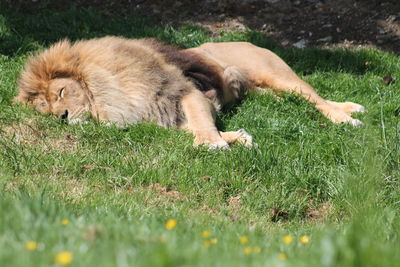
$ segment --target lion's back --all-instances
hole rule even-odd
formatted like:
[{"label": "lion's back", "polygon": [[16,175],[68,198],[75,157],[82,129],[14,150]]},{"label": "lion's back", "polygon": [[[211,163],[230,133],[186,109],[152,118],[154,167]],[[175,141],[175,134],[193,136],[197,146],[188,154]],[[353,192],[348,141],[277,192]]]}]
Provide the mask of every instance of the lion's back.
[{"label": "lion's back", "polygon": [[75,43],[72,48],[74,52],[79,55],[80,60],[84,65],[86,82],[97,103],[97,108],[105,115],[105,119],[120,123],[132,123],[152,120],[163,126],[176,126],[183,118],[179,106],[179,101],[193,86],[183,75],[180,69],[166,62],[162,54],[148,46],[141,40],[132,40],[115,37],[104,37]]},{"label": "lion's back", "polygon": [[182,52],[179,48],[167,45],[151,39],[128,39],[116,37],[105,37],[79,41],[74,43],[64,40],[37,54],[28,61],[19,80],[19,93],[17,100],[21,102],[28,102],[39,95],[44,99],[49,99],[49,84],[56,78],[69,78],[80,83],[82,90],[81,94],[87,95],[92,114],[96,119],[114,122],[120,124],[129,124],[151,120],[162,126],[172,126],[179,125],[184,119],[180,104],[182,97],[192,90],[200,90],[204,92],[222,87],[222,81],[215,70],[196,56],[189,53]]}]

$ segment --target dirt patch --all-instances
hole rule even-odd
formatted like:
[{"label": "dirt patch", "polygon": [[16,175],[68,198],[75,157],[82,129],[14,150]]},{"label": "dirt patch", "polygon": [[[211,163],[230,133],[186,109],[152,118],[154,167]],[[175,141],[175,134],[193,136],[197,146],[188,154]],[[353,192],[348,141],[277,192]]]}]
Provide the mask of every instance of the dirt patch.
[{"label": "dirt patch", "polygon": [[274,207],[270,209],[270,218],[272,222],[285,221],[287,221],[289,216],[289,212],[285,210],[283,210],[277,207]]},{"label": "dirt patch", "polygon": [[17,124],[9,125],[1,128],[2,136],[7,137],[13,138],[15,142],[19,144],[23,144],[32,145],[37,143],[44,138],[48,137],[48,132],[39,129],[37,125],[35,120],[27,120],[26,122]]},{"label": "dirt patch", "polygon": [[[306,208],[305,212],[304,213],[303,218],[309,222],[322,222],[326,220],[331,213],[333,208],[331,203],[329,202],[323,202],[315,207],[315,205],[314,208]],[[270,209],[270,220],[273,222],[285,222],[289,220],[290,214],[287,210],[282,209],[278,207],[274,207]]]},{"label": "dirt patch", "polygon": [[323,202],[317,207],[316,208],[307,210],[306,215],[306,219],[309,221],[313,221],[317,222],[319,221],[323,221],[328,217],[331,212],[333,208],[331,203],[329,202]]},{"label": "dirt patch", "polygon": [[113,169],[110,167],[103,166],[99,166],[95,164],[91,164],[93,165],[84,165],[83,164],[82,169],[86,171],[98,170],[102,170],[109,171]]},{"label": "dirt patch", "polygon": [[62,138],[57,140],[57,144],[60,146],[65,147],[71,147],[71,148],[76,146],[78,142],[77,140],[70,135],[66,135]]},{"label": "dirt patch", "polygon": [[249,28],[263,32],[284,47],[326,46],[330,47],[335,46],[354,47],[360,45],[373,45],[388,50],[400,52],[400,5],[398,0],[300,0],[206,0],[200,1],[178,0],[124,0],[112,1],[98,0],[22,1],[5,0],[11,2],[16,9],[31,13],[37,10],[51,7],[59,10],[68,9],[72,5],[79,7],[93,7],[105,15],[120,16],[127,16],[137,13],[156,21],[161,24],[173,24],[178,25],[183,23],[196,24],[209,30],[212,35],[218,35],[223,30],[242,30]]},{"label": "dirt patch", "polygon": [[227,203],[229,207],[234,209],[236,210],[240,209],[241,205],[241,196],[234,196],[236,197],[232,197],[228,199]]},{"label": "dirt patch", "polygon": [[66,151],[72,151],[76,149],[78,144],[78,141],[70,135],[66,135],[61,137],[57,135],[52,134],[49,129],[44,129],[39,125],[37,120],[33,119],[28,119],[22,122],[2,127],[0,131],[2,137],[12,139],[16,144],[20,145],[37,146],[43,148],[43,150]]},{"label": "dirt patch", "polygon": [[144,189],[149,190],[154,192],[158,194],[159,196],[166,197],[171,200],[175,201],[179,201],[183,200],[183,195],[182,193],[175,190],[170,189],[158,183],[154,183],[156,184],[151,184]]},{"label": "dirt patch", "polygon": [[[62,191],[60,192],[60,196],[61,198],[72,202],[73,203],[78,203],[82,201],[86,195],[89,189],[85,183],[79,180],[73,179],[69,179],[62,183]],[[58,178],[53,178],[56,179]]]},{"label": "dirt patch", "polygon": [[215,214],[219,215],[220,213],[219,211],[210,207],[206,205],[203,205],[200,209],[200,211],[207,213],[211,215],[215,215]]},{"label": "dirt patch", "polygon": [[295,1],[280,0],[270,1],[262,0],[242,1],[228,0],[224,1],[206,0],[190,4],[185,1],[175,1],[171,8],[163,4],[149,4],[153,1],[144,1],[132,8],[137,12],[145,16],[150,14],[161,22],[187,23],[196,24],[209,30],[213,35],[217,35],[223,30],[242,30],[249,28],[257,30],[264,33],[281,45],[285,47],[295,46],[299,47],[314,46],[337,46],[352,47],[360,45],[374,45],[389,50],[400,52],[400,5],[397,0],[385,1],[366,0],[362,1],[346,0],[333,0],[329,1],[317,0]]}]

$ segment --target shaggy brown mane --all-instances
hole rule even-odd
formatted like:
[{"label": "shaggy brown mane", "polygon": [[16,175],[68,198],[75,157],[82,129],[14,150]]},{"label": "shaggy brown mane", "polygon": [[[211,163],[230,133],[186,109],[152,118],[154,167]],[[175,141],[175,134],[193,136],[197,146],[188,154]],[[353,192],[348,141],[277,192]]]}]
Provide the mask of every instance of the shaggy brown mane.
[{"label": "shaggy brown mane", "polygon": [[[68,77],[73,78],[81,83],[83,87],[86,87],[84,83],[84,72],[81,67],[79,54],[72,49],[73,46],[69,40],[62,40],[43,52],[36,53],[29,58],[21,75],[18,81],[20,93],[14,100],[16,102],[26,102],[38,95],[47,95],[48,84],[52,79]],[[148,44],[162,54],[167,62],[176,66],[182,71],[183,75],[189,79],[193,84],[209,98],[217,96],[222,98],[223,90],[223,81],[220,74],[222,70],[220,67],[192,52],[186,51],[179,47],[162,43],[152,38],[148,38],[141,41]]]},{"label": "shaggy brown mane", "polygon": [[42,52],[37,53],[29,58],[21,75],[18,81],[19,87],[19,95],[15,99],[16,102],[25,102],[34,97],[40,94],[47,95],[47,91],[48,85],[51,80],[56,78],[71,77],[79,81],[83,81],[83,73],[80,64],[79,56],[71,51],[71,43],[67,40],[63,40],[50,47],[50,48]]},{"label": "shaggy brown mane", "polygon": [[218,97],[222,97],[223,91],[223,81],[220,74],[224,71],[221,67],[190,51],[184,50],[180,47],[162,43],[157,40],[152,38],[142,40],[165,56],[165,60],[169,63],[177,66],[189,80],[193,82],[199,90],[203,92],[207,96],[212,95],[211,91],[215,91]]},{"label": "shaggy brown mane", "polygon": [[[37,54],[29,59],[19,79],[19,94],[14,101],[26,103],[44,113],[52,113],[58,116],[66,116],[71,121],[79,121],[79,115],[89,111],[94,118],[105,121],[110,121],[123,125],[152,120],[158,124],[167,127],[180,125],[184,122],[180,102],[183,97],[193,90],[200,89],[211,91],[222,90],[222,78],[207,68],[207,64],[201,61],[194,56],[181,52],[178,48],[158,43],[154,40],[142,39],[128,39],[110,36],[96,39],[78,41],[73,43],[64,40]],[[64,89],[67,94],[66,98],[61,94]],[[208,74],[212,79],[207,78]]]}]

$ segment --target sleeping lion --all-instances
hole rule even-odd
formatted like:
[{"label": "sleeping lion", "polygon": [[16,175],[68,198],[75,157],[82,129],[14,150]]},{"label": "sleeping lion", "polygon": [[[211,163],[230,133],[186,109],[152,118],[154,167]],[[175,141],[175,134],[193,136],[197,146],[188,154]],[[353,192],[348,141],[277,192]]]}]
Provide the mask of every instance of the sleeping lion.
[{"label": "sleeping lion", "polygon": [[117,37],[105,37],[72,43],[67,40],[60,41],[46,50],[31,57],[26,64],[18,81],[18,94],[15,98],[15,102],[24,103],[45,114],[54,114],[70,123],[79,123],[85,121],[89,116],[100,121],[112,123],[122,127],[144,121],[152,121],[161,126],[168,127],[176,127],[190,131],[195,136],[194,145],[203,145],[213,148],[229,148],[230,144],[239,143],[252,147],[252,137],[243,129],[230,132],[219,132],[215,125],[215,113],[224,105],[240,100],[245,94],[246,90],[262,90],[268,87],[278,91],[291,92],[301,96],[314,105],[322,114],[335,123],[348,123],[355,126],[362,125],[360,121],[352,118],[351,113],[364,111],[363,106],[350,102],[341,103],[326,100],[320,97],[310,85],[300,79],[285,62],[272,52],[245,42],[217,43],[207,43],[195,48],[185,50],[162,43],[154,39],[128,39]]}]

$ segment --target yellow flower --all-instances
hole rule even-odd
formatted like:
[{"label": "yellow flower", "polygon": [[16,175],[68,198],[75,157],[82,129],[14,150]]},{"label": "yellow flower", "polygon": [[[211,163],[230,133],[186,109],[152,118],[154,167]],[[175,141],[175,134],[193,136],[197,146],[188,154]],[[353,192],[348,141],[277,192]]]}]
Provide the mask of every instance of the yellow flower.
[{"label": "yellow flower", "polygon": [[254,253],[257,254],[261,252],[261,248],[257,246],[251,247],[252,246],[248,246],[244,248],[243,251],[244,254],[247,255]]},{"label": "yellow flower", "polygon": [[310,239],[308,236],[304,235],[300,237],[299,242],[303,244],[305,244],[309,243]]},{"label": "yellow flower", "polygon": [[67,251],[63,251],[63,252],[58,253],[55,258],[55,263],[58,264],[63,265],[67,265],[71,263],[73,259],[73,257],[72,253]]},{"label": "yellow flower", "polygon": [[280,253],[279,255],[279,259],[283,261],[287,259],[287,255],[284,253]]},{"label": "yellow flower", "polygon": [[259,253],[261,252],[261,248],[257,246],[255,247],[253,247],[254,253],[258,254]]},{"label": "yellow flower", "polygon": [[67,225],[69,224],[69,220],[67,219],[63,219],[61,222],[61,224],[66,226]]},{"label": "yellow flower", "polygon": [[210,240],[206,240],[203,242],[203,246],[206,247],[210,247],[212,244]]},{"label": "yellow flower", "polygon": [[253,252],[253,248],[251,247],[246,247],[243,249],[243,253],[246,255],[248,255],[252,253]]},{"label": "yellow flower", "polygon": [[210,247],[212,245],[216,245],[218,243],[218,239],[217,238],[213,238],[208,240],[203,241],[203,246],[206,247]]},{"label": "yellow flower", "polygon": [[292,243],[293,239],[294,238],[290,235],[285,235],[287,236],[284,236],[282,240],[285,244],[289,244]]},{"label": "yellow flower", "polygon": [[207,230],[203,230],[205,231],[202,231],[201,235],[203,238],[207,238],[211,236],[211,231]]},{"label": "yellow flower", "polygon": [[37,242],[33,241],[29,241],[25,243],[25,246],[26,250],[31,251],[33,251],[37,250],[38,246]]},{"label": "yellow flower", "polygon": [[171,230],[176,227],[177,223],[177,220],[175,219],[169,219],[165,225],[165,227],[167,230]]},{"label": "yellow flower", "polygon": [[216,238],[212,238],[214,239],[210,239],[211,244],[214,245],[218,243],[218,239]]},{"label": "yellow flower", "polygon": [[246,244],[250,241],[249,240],[247,236],[242,236],[241,238],[240,236],[239,242],[242,244]]}]

